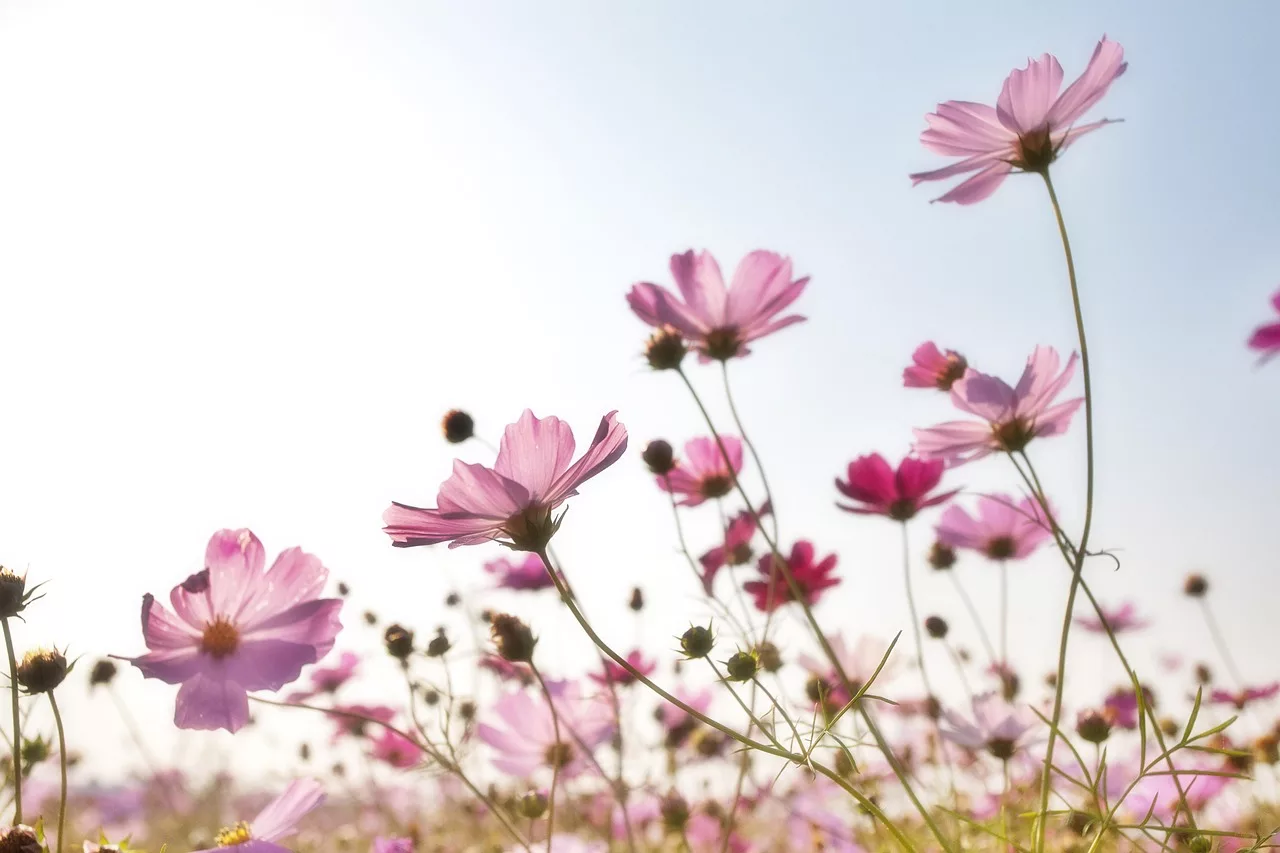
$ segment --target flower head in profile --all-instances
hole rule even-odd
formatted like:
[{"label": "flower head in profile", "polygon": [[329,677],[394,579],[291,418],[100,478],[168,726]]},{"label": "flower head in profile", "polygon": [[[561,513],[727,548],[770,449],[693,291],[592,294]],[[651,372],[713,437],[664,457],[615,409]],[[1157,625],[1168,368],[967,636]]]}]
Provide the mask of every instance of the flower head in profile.
[{"label": "flower head in profile", "polygon": [[1247,686],[1237,691],[1231,691],[1219,688],[1211,691],[1208,700],[1212,704],[1232,705],[1237,711],[1243,711],[1248,704],[1272,698],[1280,693],[1280,682],[1274,682],[1269,684],[1260,686]]},{"label": "flower head in profile", "polygon": [[1062,91],[1063,71],[1057,59],[1048,53],[1028,62],[1026,69],[1014,69],[1006,79],[995,107],[966,101],[949,101],[938,105],[936,112],[925,117],[929,127],[921,134],[921,142],[930,152],[962,159],[944,168],[910,175],[913,184],[975,173],[935,201],[971,204],[985,199],[994,193],[1009,174],[1015,171],[1045,173],[1060,154],[1080,137],[1111,122],[1106,119],[1086,124],[1077,123],[1107,92],[1111,84],[1127,69],[1121,45],[1104,37],[1099,42],[1083,75]]},{"label": "flower head in profile", "polygon": [[495,585],[499,588],[503,588],[515,591],[536,591],[549,588],[554,588],[555,584],[538,554],[529,553],[519,560],[500,557],[484,563],[484,571],[495,577]]},{"label": "flower head in profile", "polygon": [[1138,729],[1140,710],[1144,710],[1149,715],[1155,706],[1155,694],[1147,687],[1143,686],[1142,702],[1140,707],[1138,695],[1131,686],[1122,686],[1114,689],[1105,699],[1103,709],[1105,715],[1112,724],[1128,730]]},{"label": "flower head in profile", "polygon": [[928,428],[915,430],[915,450],[922,458],[940,458],[955,466],[996,452],[1015,452],[1023,450],[1034,438],[1064,434],[1084,398],[1078,398],[1055,404],[1054,400],[1066,387],[1073,374],[1077,356],[1073,353],[1059,374],[1060,358],[1052,347],[1038,346],[1029,358],[1016,387],[1011,387],[1002,380],[970,369],[950,390],[952,402],[959,409],[982,419],[982,421],[951,421]]},{"label": "flower head in profile", "polygon": [[384,705],[340,704],[333,709],[342,713],[329,715],[328,718],[335,727],[332,742],[336,742],[345,736],[356,737],[376,737],[385,727],[376,725],[370,732],[370,720],[374,723],[390,723],[395,717],[397,713],[395,709]]},{"label": "flower head in profile", "polygon": [[265,572],[265,553],[261,542],[247,529],[215,532],[206,549],[205,568],[180,583],[170,594],[172,613],[149,594],[143,597],[142,629],[149,653],[128,660],[147,677],[182,685],[177,695],[175,723],[179,728],[237,730],[248,721],[247,691],[276,690],[297,679],[303,667],[319,660],[330,650],[341,627],[338,617],[342,600],[320,598],[328,573],[318,558],[297,548],[285,550]]},{"label": "flower head in profile", "polygon": [[752,251],[738,265],[730,285],[726,287],[719,265],[709,252],[691,252],[671,256],[670,268],[680,292],[679,297],[663,287],[647,282],[635,284],[627,296],[628,304],[639,318],[655,328],[673,328],[693,344],[703,358],[724,361],[749,354],[748,343],[805,319],[800,315],[777,316],[799,297],[808,283],[808,277],[793,280],[791,259],[766,251]]},{"label": "flower head in profile", "polygon": [[371,754],[374,758],[398,769],[412,768],[424,760],[424,752],[421,746],[398,732],[388,728],[383,728],[372,740]]},{"label": "flower head in profile", "polygon": [[[685,444],[683,457],[668,474],[655,478],[661,490],[680,496],[679,504],[690,507],[698,505],[709,499],[723,497],[733,489],[736,475],[743,469],[743,449],[741,440],[731,436],[721,436],[719,442],[713,437],[701,437],[690,440]],[[724,444],[724,453],[720,448],[720,442]]]},{"label": "flower head in profile", "polygon": [[[834,576],[838,558],[834,553],[818,561],[813,544],[805,539],[795,542],[786,564],[807,605],[815,605],[826,590],[840,583],[841,579]],[[795,599],[781,568],[775,566],[775,557],[771,554],[765,554],[758,563],[757,570],[763,579],[748,581],[742,588],[752,596],[755,607],[763,612],[770,612]]]},{"label": "flower head in profile", "polygon": [[556,737],[555,721],[543,696],[526,691],[511,692],[502,696],[492,706],[498,724],[479,723],[476,734],[494,750],[493,764],[500,770],[513,776],[527,778],[542,770],[549,772],[558,766],[560,779],[572,778],[587,769],[590,760],[581,752],[581,744],[593,750],[608,741],[614,734],[613,716],[605,701],[584,695],[577,684],[570,682],[548,682],[548,689],[554,701],[560,724],[560,738]]},{"label": "flower head in profile", "polygon": [[744,510],[733,516],[725,526],[723,544],[710,549],[698,559],[703,569],[701,576],[704,590],[708,596],[712,595],[714,579],[719,570],[725,566],[739,566],[750,562],[753,556],[751,544],[758,529],[756,517],[763,519],[772,512],[771,504],[767,500],[758,508],[756,516],[749,510]]},{"label": "flower head in profile", "polygon": [[[611,684],[617,686],[627,686],[636,682],[636,677],[626,668],[610,659],[606,658],[603,664],[603,671],[599,673],[592,673],[588,675],[592,681],[606,687]],[[632,668],[646,677],[653,674],[656,670],[656,663],[647,657],[637,648],[626,655],[626,659]]]},{"label": "flower head in profile", "polygon": [[847,480],[835,479],[836,488],[845,496],[861,506],[853,506],[837,503],[838,508],[857,514],[880,514],[897,521],[905,521],[915,516],[919,510],[945,502],[958,493],[958,489],[934,495],[928,494],[940,483],[946,464],[940,459],[922,460],[911,457],[904,458],[895,471],[880,454],[874,453],[856,459],[847,466]]},{"label": "flower head in profile", "polygon": [[300,779],[290,784],[281,795],[265,807],[252,821],[240,823],[221,830],[216,837],[216,847],[200,851],[196,853],[215,853],[226,849],[239,850],[245,853],[290,853],[287,848],[274,843],[295,834],[295,824],[324,800],[324,793],[319,783],[309,779]]},{"label": "flower head in profile", "polygon": [[[1257,327],[1247,344],[1251,349],[1258,350],[1261,354],[1260,362],[1265,362],[1280,354],[1280,320]],[[1280,313],[1280,290],[1270,300],[1275,310]]]},{"label": "flower head in profile", "polygon": [[978,499],[976,518],[959,506],[952,506],[944,512],[936,529],[938,540],[951,547],[974,550],[993,560],[1023,559],[1031,554],[1053,534],[1038,502],[1026,497],[1017,502],[1004,495],[984,495]]},{"label": "flower head in profile", "polygon": [[1075,622],[1084,629],[1093,633],[1106,634],[1108,626],[1113,633],[1120,633],[1141,630],[1149,625],[1148,621],[1138,616],[1135,605],[1131,602],[1127,602],[1117,608],[1111,609],[1099,606],[1102,613],[1102,618],[1092,615],[1080,615],[1075,618]]},{"label": "flower head in profile", "polygon": [[609,467],[626,451],[627,433],[612,411],[602,419],[590,446],[580,458],[571,462],[576,446],[571,428],[555,416],[540,420],[527,408],[517,422],[506,427],[493,468],[455,460],[452,476],[441,485],[434,508],[419,508],[395,502],[383,515],[384,529],[398,548],[449,542],[451,547],[500,541],[517,550],[537,551],[544,548],[560,524],[551,514],[560,504],[577,493],[576,488]]},{"label": "flower head in profile", "polygon": [[1002,760],[1009,760],[1019,751],[1030,744],[1029,736],[1035,728],[1034,723],[1018,710],[993,693],[989,693],[973,698],[971,719],[964,717],[952,710],[945,710],[939,724],[942,736],[952,742],[971,750],[980,751],[984,750]]},{"label": "flower head in profile", "polygon": [[903,370],[903,383],[905,387],[924,388],[933,388],[943,391],[949,391],[955,382],[965,374],[968,365],[966,359],[957,352],[951,350],[941,351],[934,342],[928,341],[918,346],[912,356],[913,363]]}]

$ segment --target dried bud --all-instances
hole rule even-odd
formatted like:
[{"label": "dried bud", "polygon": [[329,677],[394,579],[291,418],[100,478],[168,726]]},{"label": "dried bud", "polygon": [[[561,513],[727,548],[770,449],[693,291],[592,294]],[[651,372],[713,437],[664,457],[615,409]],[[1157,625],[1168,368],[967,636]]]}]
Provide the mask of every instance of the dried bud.
[{"label": "dried bud", "polygon": [[1084,741],[1095,744],[1101,744],[1109,738],[1112,726],[1106,714],[1095,710],[1089,709],[1080,712],[1077,719],[1076,732]]},{"label": "dried bud", "polygon": [[476,706],[474,702],[470,700],[464,700],[458,705],[459,715],[464,721],[468,722],[474,719],[476,712]]},{"label": "dried bud", "polygon": [[389,654],[395,659],[405,662],[414,651],[414,633],[398,624],[391,624],[384,633],[384,643]]},{"label": "dried bud", "polygon": [[459,594],[455,592],[450,592],[445,599],[445,603],[446,607],[455,607],[461,602],[461,598]]},{"label": "dried bud", "polygon": [[649,442],[642,452],[642,458],[651,472],[659,476],[663,476],[670,473],[675,467],[674,449],[666,440],[657,439]]},{"label": "dried bud", "polygon": [[730,657],[730,659],[724,662],[728,680],[739,682],[751,681],[755,676],[759,668],[759,663],[755,656],[748,652],[739,651]]},{"label": "dried bud", "polygon": [[775,673],[783,667],[783,661],[776,645],[770,641],[766,641],[754,647],[754,652],[760,664],[761,668],[770,673]]},{"label": "dried bud", "polygon": [[41,853],[44,849],[34,829],[29,826],[19,824],[11,827],[0,830],[0,850],[4,853]]},{"label": "dried bud", "polygon": [[474,419],[465,412],[456,409],[448,411],[442,422],[442,428],[445,439],[450,443],[454,444],[463,443],[474,436]]},{"label": "dried bud", "polygon": [[363,614],[363,619],[366,624],[370,626],[376,625],[378,621],[377,615],[372,611],[365,611]]},{"label": "dried bud", "polygon": [[628,605],[632,611],[638,612],[643,610],[645,602],[642,590],[638,586],[632,590]]},{"label": "dried bud", "polygon": [[25,576],[20,576],[8,569],[0,566],[0,619],[5,619],[16,616],[24,610],[28,601]]},{"label": "dried bud", "polygon": [[91,671],[89,682],[91,687],[95,687],[99,685],[109,685],[116,675],[118,670],[116,664],[112,661],[108,659],[103,659],[96,662]]},{"label": "dried bud", "polygon": [[67,662],[63,654],[53,649],[39,649],[27,652],[17,669],[17,681],[30,694],[50,692],[60,685],[65,678],[68,671]]},{"label": "dried bud", "polygon": [[434,658],[443,656],[450,650],[451,646],[443,628],[439,628],[436,635],[432,638],[427,647],[426,653],[428,657]]},{"label": "dried bud", "polygon": [[548,806],[548,800],[547,796],[538,791],[531,790],[522,795],[517,804],[518,812],[527,819],[536,820],[540,818],[546,813]]},{"label": "dried bud", "polygon": [[709,655],[714,646],[714,636],[709,628],[701,626],[692,626],[681,635],[680,640],[681,651],[689,659],[703,658]]},{"label": "dried bud", "polygon": [[1206,595],[1208,588],[1208,581],[1204,576],[1197,574],[1191,574],[1186,579],[1184,583],[1184,592],[1187,596],[1195,598],[1201,598]]},{"label": "dried bud", "polygon": [[688,802],[676,792],[672,791],[663,798],[660,805],[660,810],[664,825],[669,830],[675,832],[682,832],[690,817],[690,811]]},{"label": "dried bud", "polygon": [[1197,682],[1201,684],[1209,684],[1212,680],[1212,673],[1207,664],[1201,663],[1196,665],[1194,673]]},{"label": "dried bud", "polygon": [[935,639],[943,639],[947,636],[948,630],[948,625],[944,619],[935,615],[926,618],[924,622],[924,626],[929,636]]},{"label": "dried bud", "polygon": [[340,596],[344,597],[348,596],[350,592],[350,588],[348,584],[344,582],[339,582],[337,585],[337,591]]},{"label": "dried bud", "polygon": [[956,561],[956,553],[953,548],[941,542],[935,542],[929,551],[927,559],[930,565],[936,570],[947,570],[952,568]]},{"label": "dried bud", "polygon": [[438,704],[441,697],[439,692],[433,689],[427,689],[423,690],[423,699],[426,705],[432,707]]},{"label": "dried bud", "polygon": [[664,327],[654,332],[648,340],[645,347],[645,355],[648,362],[654,370],[662,370],[675,369],[679,367],[688,351],[685,343],[678,331],[670,327]]},{"label": "dried bud", "polygon": [[496,614],[492,616],[490,626],[491,636],[499,656],[510,662],[523,663],[531,663],[536,640],[529,627],[518,618],[509,614]]}]

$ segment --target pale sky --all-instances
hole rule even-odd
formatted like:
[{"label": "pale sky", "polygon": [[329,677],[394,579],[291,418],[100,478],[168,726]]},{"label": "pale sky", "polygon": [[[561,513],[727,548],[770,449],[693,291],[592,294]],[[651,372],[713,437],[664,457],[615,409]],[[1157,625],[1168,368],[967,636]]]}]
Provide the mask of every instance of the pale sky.
[{"label": "pale sky", "polygon": [[[606,637],[627,648],[636,638],[623,604],[637,582],[651,594],[643,640],[670,662],[670,638],[705,611],[675,547],[669,509],[637,458],[652,436],[679,443],[705,431],[675,378],[650,374],[637,354],[647,333],[623,297],[637,279],[668,283],[667,256],[690,247],[711,249],[727,268],[754,247],[787,253],[813,283],[795,308],[811,320],[762,342],[733,369],[740,406],[772,476],[786,546],[800,536],[840,553],[844,583],[818,609],[832,629],[889,636],[907,626],[895,527],[837,511],[832,480],[856,454],[906,452],[911,429],[954,417],[944,397],[900,388],[900,370],[919,341],[931,338],[1012,381],[1037,342],[1073,350],[1076,338],[1058,239],[1042,187],[1018,178],[976,208],[928,205],[936,187],[910,188],[907,173],[943,164],[917,144],[925,113],[947,98],[993,102],[1009,69],[1049,50],[1074,79],[1103,33],[1124,44],[1131,68],[1092,115],[1126,119],[1078,144],[1054,171],[1077,254],[1095,369],[1099,480],[1094,544],[1123,549],[1121,571],[1100,560],[1089,571],[1106,602],[1135,598],[1158,632],[1133,643],[1147,667],[1157,646],[1218,664],[1197,613],[1179,593],[1188,570],[1207,571],[1234,650],[1253,681],[1276,676],[1264,644],[1279,591],[1274,525],[1280,498],[1280,363],[1258,370],[1244,343],[1280,280],[1280,172],[1273,168],[1276,6],[1254,3],[1013,4],[905,4],[615,3],[9,2],[0,6],[0,299],[3,316],[0,561],[50,585],[17,633],[19,647],[55,642],[89,658],[143,651],[137,612],[144,591],[161,595],[199,566],[208,535],[222,526],[254,528],[271,554],[298,544],[356,588],[347,624],[366,606],[429,631],[451,582],[478,587],[497,546],[393,551],[379,525],[390,499],[429,506],[453,459],[437,425],[448,407],[465,407],[492,440],[526,407],[569,420],[584,447],[602,413],[618,408],[634,450],[577,496],[556,545]],[[1067,571],[1047,553],[1013,570],[1015,660],[1031,675],[1048,670],[1057,641]],[[1032,448],[1056,502],[1073,528],[1082,518],[1083,421],[1067,436]],[[174,689],[125,671],[119,682],[158,744],[168,744]],[[1079,634],[1072,645],[1079,689],[1092,698],[1122,676],[1100,641]],[[589,657],[585,643],[547,603],[527,609],[567,673]],[[949,615],[959,637],[975,644],[947,583],[919,571],[921,610]],[[950,474],[946,482],[978,490],[1015,488],[1013,473],[992,459]],[[117,746],[124,736],[107,706],[74,698],[66,713]],[[976,598],[995,594],[995,570],[972,558],[959,569]],[[690,513],[698,551],[714,543],[714,508]],[[695,368],[693,376],[727,426],[714,368]],[[227,754],[230,737],[195,734],[196,748]],[[914,525],[913,548],[922,557],[936,514]],[[338,647],[367,648],[375,638],[353,627]],[[466,446],[466,459],[491,462],[481,446]]]}]

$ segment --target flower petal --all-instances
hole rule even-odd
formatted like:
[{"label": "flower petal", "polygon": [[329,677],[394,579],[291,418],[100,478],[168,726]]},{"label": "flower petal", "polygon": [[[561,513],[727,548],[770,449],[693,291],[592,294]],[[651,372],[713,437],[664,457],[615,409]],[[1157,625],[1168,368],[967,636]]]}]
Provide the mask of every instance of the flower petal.
[{"label": "flower petal", "polygon": [[462,517],[476,516],[499,520],[504,520],[519,512],[530,504],[530,494],[525,487],[480,464],[470,464],[455,459],[452,474],[440,487],[437,499],[440,514],[448,516],[455,515]]},{"label": "flower petal", "polygon": [[695,253],[691,250],[681,254],[673,255],[670,261],[670,269],[680,291],[691,313],[701,320],[708,330],[725,324],[728,295],[719,266],[714,257],[707,251]]},{"label": "flower petal", "polygon": [[531,503],[542,503],[550,492],[553,485],[569,466],[575,450],[574,437],[570,426],[553,415],[541,420],[526,408],[516,423],[507,426],[502,437],[494,469],[496,473],[524,487]]},{"label": "flower petal", "polygon": [[1058,127],[1072,125],[1106,94],[1110,86],[1128,68],[1123,59],[1124,52],[1122,46],[1104,36],[1098,44],[1084,73],[1059,96],[1049,112],[1048,119],[1051,126]]},{"label": "flower petal", "polygon": [[1043,128],[1050,110],[1058,96],[1063,77],[1063,71],[1057,59],[1046,53],[1037,60],[1029,60],[1026,69],[1016,69],[1007,77],[996,105],[996,113],[1001,124],[1015,133],[1023,134]]},{"label": "flower petal", "polygon": [[294,828],[299,820],[319,805],[325,798],[323,788],[318,781],[311,779],[298,779],[291,783],[282,794],[264,808],[250,824],[254,837],[266,841],[275,841],[293,834]]},{"label": "flower petal", "polygon": [[948,202],[968,205],[984,200],[993,194],[1012,170],[1012,166],[1008,162],[998,161],[987,168],[958,185],[948,192],[932,201],[937,202]]},{"label": "flower petal", "polygon": [[201,673],[182,684],[177,696],[174,721],[177,728],[186,729],[205,730],[224,729],[233,733],[240,729],[248,720],[249,715],[247,695],[243,687],[233,682]]},{"label": "flower petal", "polygon": [[575,491],[579,485],[595,476],[616,462],[626,450],[628,442],[628,434],[624,426],[617,420],[616,411],[611,411],[603,417],[589,447],[582,457],[568,467],[550,487],[546,497],[547,502],[554,505]]},{"label": "flower petal", "polygon": [[383,513],[384,531],[392,538],[393,546],[408,547],[437,544],[453,540],[463,541],[467,544],[497,538],[500,533],[503,521],[485,517],[444,517],[435,509],[425,509],[394,503]]}]

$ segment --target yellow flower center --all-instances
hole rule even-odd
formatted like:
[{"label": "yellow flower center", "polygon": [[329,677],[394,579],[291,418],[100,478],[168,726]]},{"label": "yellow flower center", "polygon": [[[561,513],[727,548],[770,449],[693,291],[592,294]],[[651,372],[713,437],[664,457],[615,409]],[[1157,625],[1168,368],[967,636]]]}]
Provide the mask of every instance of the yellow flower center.
[{"label": "yellow flower center", "polygon": [[228,656],[235,651],[239,643],[239,634],[235,626],[224,617],[219,617],[212,622],[208,623],[205,627],[201,642],[202,651],[209,654],[218,659]]},{"label": "yellow flower center", "polygon": [[250,841],[251,837],[249,824],[244,821],[240,821],[232,827],[222,828],[215,837],[216,847],[230,847]]}]

